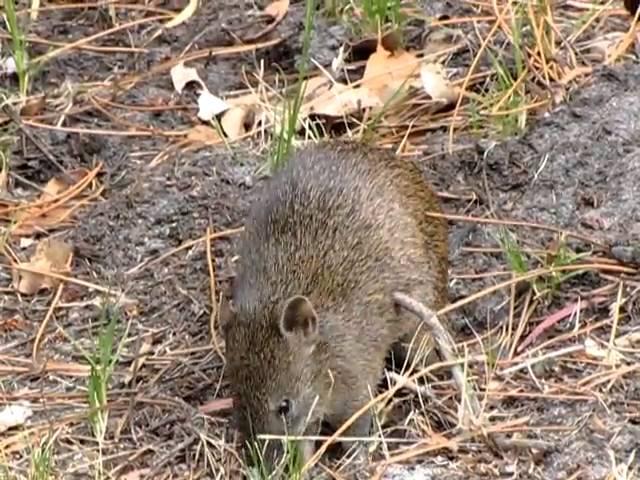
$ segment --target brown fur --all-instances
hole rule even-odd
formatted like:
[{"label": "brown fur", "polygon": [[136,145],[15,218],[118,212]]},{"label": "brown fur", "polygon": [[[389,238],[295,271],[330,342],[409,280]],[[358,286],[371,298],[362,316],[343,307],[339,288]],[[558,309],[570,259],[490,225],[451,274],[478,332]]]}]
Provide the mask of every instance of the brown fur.
[{"label": "brown fur", "polygon": [[[232,289],[233,315],[224,322],[227,357],[227,372],[240,414],[240,431],[250,438],[256,433],[314,434],[322,418],[337,428],[368,401],[380,379],[387,354],[400,338],[409,342],[419,324],[413,316],[397,311],[390,296],[397,289],[419,299],[435,311],[447,304],[448,256],[446,221],[426,216],[425,211],[440,211],[439,202],[416,166],[386,151],[351,143],[323,143],[297,151],[287,165],[269,180],[249,214],[240,247],[239,270]],[[371,425],[371,415],[363,415],[345,435],[367,436]],[[285,398],[293,401],[292,413],[286,423],[278,413],[278,405]],[[309,300],[287,303],[296,294]],[[291,312],[282,320],[289,304]]]}]

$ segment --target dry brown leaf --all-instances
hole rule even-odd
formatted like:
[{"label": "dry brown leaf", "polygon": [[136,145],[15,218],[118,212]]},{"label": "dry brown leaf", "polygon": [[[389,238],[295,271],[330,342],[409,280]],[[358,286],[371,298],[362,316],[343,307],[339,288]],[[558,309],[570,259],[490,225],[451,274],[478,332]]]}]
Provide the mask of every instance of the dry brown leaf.
[{"label": "dry brown leaf", "polygon": [[175,89],[178,93],[182,93],[182,91],[186,85],[192,82],[196,82],[205,90],[206,86],[200,78],[196,68],[190,67],[186,67],[182,61],[170,69],[170,76]]},{"label": "dry brown leaf", "polygon": [[304,100],[305,103],[313,99],[318,97],[331,89],[333,83],[330,79],[323,75],[319,75],[305,80],[303,84]]},{"label": "dry brown leaf", "polygon": [[71,246],[61,240],[50,238],[42,240],[37,246],[34,254],[30,261],[19,265],[44,273],[37,273],[29,271],[16,269],[13,270],[14,289],[23,294],[32,295],[43,289],[50,289],[55,288],[61,280],[45,274],[48,273],[67,273],[69,270],[69,266],[72,254],[72,250]]},{"label": "dry brown leaf", "polygon": [[289,0],[278,0],[273,2],[264,9],[264,13],[272,17],[277,21],[283,18],[287,13],[289,6]]},{"label": "dry brown leaf", "polygon": [[221,126],[228,138],[232,140],[236,140],[240,138],[250,130],[253,123],[251,116],[255,114],[254,109],[248,105],[236,106],[231,108],[225,112],[220,121]]},{"label": "dry brown leaf", "polygon": [[375,53],[370,56],[366,64],[362,80],[362,86],[366,87],[384,103],[391,99],[400,87],[407,88],[412,84],[412,78],[417,77],[420,66],[420,62],[414,54],[400,49],[393,53],[388,51],[379,45]]},{"label": "dry brown leaf", "polygon": [[459,95],[459,89],[451,84],[447,78],[444,69],[441,64],[433,63],[424,63],[420,69],[420,74],[422,86],[426,92],[434,100],[441,101],[448,105],[455,103],[458,99]]},{"label": "dry brown leaf", "polygon": [[4,334],[18,330],[26,330],[27,325],[24,319],[20,316],[16,314],[11,317],[7,318],[0,318],[0,333]]},{"label": "dry brown leaf", "polygon": [[225,101],[231,106],[248,106],[257,105],[261,103],[262,99],[259,94],[255,93],[251,93],[232,98],[229,98]]},{"label": "dry brown leaf", "polygon": [[221,140],[220,136],[217,130],[209,126],[203,125],[197,125],[189,130],[186,138],[190,142],[196,143],[211,144],[218,144]]},{"label": "dry brown leaf", "polygon": [[174,87],[178,93],[181,93],[187,84],[194,82],[200,85],[201,89],[197,100],[198,106],[198,117],[204,121],[210,121],[216,116],[229,108],[229,104],[220,98],[214,95],[210,92],[205,84],[200,78],[195,68],[191,67],[187,67],[181,62],[170,69],[170,74]]},{"label": "dry brown leaf", "polygon": [[[47,182],[36,202],[38,205],[17,211],[14,218],[15,223],[11,230],[12,235],[29,235],[34,233],[43,231],[60,224],[69,217],[74,206],[62,204],[52,208],[47,203],[62,194],[67,190],[73,186],[61,177],[54,177]],[[74,181],[80,181],[88,172],[84,169],[80,169],[67,173],[67,176]]]},{"label": "dry brown leaf", "polygon": [[383,107],[383,102],[366,87],[353,88],[339,83],[333,85],[330,89],[316,98],[301,107],[300,112],[300,117],[305,118],[311,114],[324,115],[335,117],[339,117],[355,113],[367,108]]}]

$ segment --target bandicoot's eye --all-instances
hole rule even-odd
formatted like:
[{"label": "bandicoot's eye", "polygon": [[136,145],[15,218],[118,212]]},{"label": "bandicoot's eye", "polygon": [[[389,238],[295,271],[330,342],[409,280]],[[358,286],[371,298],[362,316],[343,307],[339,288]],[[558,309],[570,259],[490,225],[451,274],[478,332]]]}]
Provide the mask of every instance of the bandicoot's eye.
[{"label": "bandicoot's eye", "polygon": [[280,416],[284,417],[288,417],[291,411],[291,401],[288,399],[283,399],[278,406],[278,407],[277,411]]}]

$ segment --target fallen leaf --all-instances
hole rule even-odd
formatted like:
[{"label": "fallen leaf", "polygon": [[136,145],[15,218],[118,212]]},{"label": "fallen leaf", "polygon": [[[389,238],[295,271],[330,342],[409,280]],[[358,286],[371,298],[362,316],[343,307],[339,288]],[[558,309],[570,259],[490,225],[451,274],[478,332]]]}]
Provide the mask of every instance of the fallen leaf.
[{"label": "fallen leaf", "polygon": [[388,51],[379,45],[375,53],[370,56],[366,64],[362,80],[362,86],[367,88],[382,101],[383,104],[395,96],[398,89],[410,87],[412,83],[411,79],[418,76],[420,66],[420,62],[415,55],[404,50],[398,50],[393,53]]},{"label": "fallen leaf", "polygon": [[360,39],[354,42],[348,42],[346,46],[348,47],[348,57],[351,62],[355,62],[367,60],[372,55],[373,55],[380,46],[387,51],[392,53],[401,48],[401,38],[399,31],[393,30],[380,36],[376,35],[376,36]]},{"label": "fallen leaf", "polygon": [[217,130],[209,126],[205,125],[197,125],[189,130],[186,138],[190,142],[196,143],[211,144],[218,144],[221,140]]},{"label": "fallen leaf", "polygon": [[334,84],[332,80],[323,75],[319,75],[305,80],[303,84],[304,98],[304,103],[318,97],[331,89]]},{"label": "fallen leaf", "polygon": [[42,289],[50,289],[55,288],[61,280],[45,274],[48,273],[64,273],[69,271],[69,265],[72,253],[72,249],[70,245],[60,240],[48,238],[43,240],[37,245],[35,253],[29,262],[20,264],[20,266],[39,271],[44,273],[39,273],[18,269],[14,269],[13,273],[14,281],[14,288],[22,294],[31,295],[36,293]]},{"label": "fallen leaf", "polygon": [[330,89],[310,102],[302,106],[300,110],[300,116],[304,118],[311,114],[324,115],[335,117],[339,117],[351,114],[360,111],[365,108],[383,107],[383,102],[366,87],[361,87],[353,88],[339,83],[333,85]]},{"label": "fallen leaf", "polygon": [[185,65],[182,61],[171,68],[170,73],[171,79],[176,92],[181,93],[184,88],[188,83],[195,82],[201,86],[203,90],[207,89],[204,83],[200,78],[196,68],[183,66]]},{"label": "fallen leaf", "polygon": [[23,425],[28,418],[32,416],[33,412],[27,404],[15,404],[7,406],[0,411],[0,433],[1,433],[11,428]]},{"label": "fallen leaf", "polygon": [[[44,187],[41,194],[36,200],[34,205],[17,211],[12,219],[14,223],[11,227],[11,234],[15,236],[30,235],[48,230],[65,222],[82,202],[82,200],[68,199],[62,203],[52,204],[59,201],[57,198],[74,185],[61,176],[52,178]],[[69,180],[76,182],[92,173],[84,169],[78,169],[67,173]]]},{"label": "fallen leaf", "polygon": [[442,101],[448,105],[456,102],[459,96],[459,92],[457,88],[452,85],[446,77],[444,69],[441,64],[433,63],[424,63],[420,69],[420,74],[422,86],[426,92],[433,100]]},{"label": "fallen leaf", "polygon": [[287,13],[289,6],[289,0],[278,0],[273,2],[264,9],[264,13],[272,17],[277,21],[283,18]]},{"label": "fallen leaf", "polygon": [[208,90],[204,89],[200,94],[198,98],[198,117],[204,121],[209,121],[221,113],[229,109],[229,105],[223,100],[210,93]]},{"label": "fallen leaf", "polygon": [[174,87],[178,93],[181,93],[186,85],[192,82],[198,83],[202,87],[197,100],[198,106],[198,118],[204,121],[210,121],[216,116],[230,108],[229,104],[220,98],[214,95],[210,92],[205,84],[200,78],[195,68],[191,67],[187,67],[181,62],[170,69],[170,74]]},{"label": "fallen leaf", "polygon": [[250,116],[255,114],[254,109],[247,105],[242,106],[236,106],[229,109],[222,117],[220,123],[223,130],[229,139],[236,140],[240,138],[250,131],[255,122]]},{"label": "fallen leaf", "polygon": [[242,95],[237,97],[226,99],[227,103],[231,106],[251,106],[255,105],[260,104],[262,100],[260,96],[256,93],[248,93],[250,94]]},{"label": "fallen leaf", "polygon": [[196,10],[198,5],[198,0],[189,0],[189,2],[185,8],[171,20],[165,24],[165,28],[172,28],[183,23],[192,17]]}]

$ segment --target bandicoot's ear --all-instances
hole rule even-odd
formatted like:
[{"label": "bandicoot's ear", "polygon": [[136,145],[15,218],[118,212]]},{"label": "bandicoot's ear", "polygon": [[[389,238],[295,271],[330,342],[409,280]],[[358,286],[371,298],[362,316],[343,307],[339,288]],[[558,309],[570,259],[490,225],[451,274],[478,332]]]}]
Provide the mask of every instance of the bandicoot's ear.
[{"label": "bandicoot's ear", "polygon": [[283,309],[280,321],[280,330],[285,338],[295,337],[310,340],[314,339],[318,332],[318,320],[317,315],[311,303],[307,297],[300,295],[296,295],[287,300]]}]

